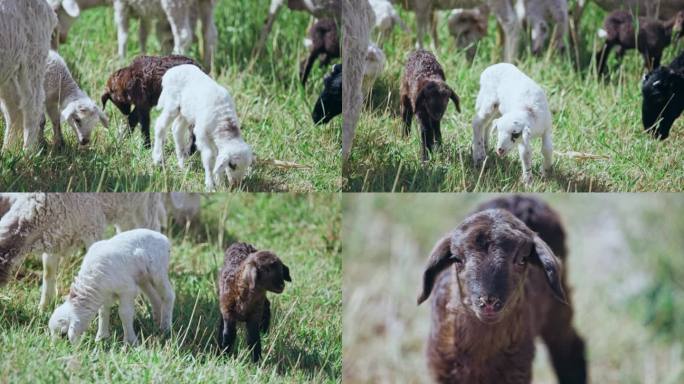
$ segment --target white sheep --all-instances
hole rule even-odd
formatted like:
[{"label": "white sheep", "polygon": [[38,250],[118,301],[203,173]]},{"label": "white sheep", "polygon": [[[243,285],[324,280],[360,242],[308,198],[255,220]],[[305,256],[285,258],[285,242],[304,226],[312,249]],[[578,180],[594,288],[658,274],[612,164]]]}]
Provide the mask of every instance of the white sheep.
[{"label": "white sheep", "polygon": [[368,95],[372,90],[372,88],[377,78],[381,75],[385,68],[386,62],[386,57],[383,51],[377,46],[371,43],[368,47],[364,69],[362,86],[364,95]]},{"label": "white sheep", "polygon": [[54,143],[58,146],[63,146],[63,139],[60,121],[66,121],[74,130],[77,135],[79,144],[86,145],[90,140],[91,132],[99,120],[107,128],[109,124],[107,118],[98,105],[82,91],[72,77],[67,65],[58,53],[50,50],[47,61],[47,68],[44,83],[46,97],[45,102],[45,110],[52,123],[54,134]]},{"label": "white sheep", "polygon": [[55,194],[37,193],[33,194],[15,194],[3,200],[10,200],[11,206],[0,219],[0,285],[7,282],[13,269],[30,253],[42,253],[43,269],[43,281],[39,308],[45,310],[56,294],[56,278],[60,260],[63,256],[88,247],[94,242],[103,238],[105,230],[108,224],[114,225],[118,231],[142,227],[159,230],[166,221],[166,213],[161,195],[156,193],[74,193]]},{"label": "white sheep", "polygon": [[388,38],[396,24],[405,32],[410,32],[410,30],[400,17],[397,11],[389,0],[369,0],[369,3],[373,10],[375,15],[375,25],[374,27],[378,33],[378,43],[380,44]]},{"label": "white sheep", "polygon": [[167,237],[157,232],[146,229],[137,229],[120,233],[109,239],[96,242],[88,249],[78,274],[71,287],[69,295],[65,302],[55,309],[49,321],[50,333],[55,337],[67,334],[69,341],[76,345],[98,311],[98,328],[96,340],[101,340],[110,336],[109,324],[111,307],[118,298],[119,304],[119,314],[123,328],[124,340],[131,345],[136,345],[138,341],[133,325],[136,298],[141,290],[151,303],[154,322],[163,331],[170,331],[172,323],[172,315],[175,297],[174,291],[168,277],[168,268],[171,245]]},{"label": "white sheep", "polygon": [[201,195],[198,193],[172,192],[165,194],[165,205],[167,213],[170,214],[174,221],[179,224],[185,226],[197,219],[201,206]]},{"label": "white sheep", "polygon": [[160,165],[163,160],[163,150],[168,128],[173,122],[173,133],[179,167],[183,169],[190,150],[189,138],[191,131],[195,135],[197,148],[200,153],[205,172],[205,187],[210,191],[215,189],[215,184],[221,185],[223,180],[222,174],[226,174],[231,184],[239,184],[246,174],[248,169],[255,160],[251,148],[242,138],[239,122],[234,102],[229,92],[194,65],[182,65],[170,68],[162,78],[162,90],[157,107],[162,110],[155,124],[155,140],[152,157],[155,164]]},{"label": "white sheep", "polygon": [[40,125],[45,97],[43,82],[46,69],[45,65],[50,45],[50,36],[57,22],[56,16],[45,0],[0,0],[0,107],[4,115],[5,127],[3,146],[4,151],[19,148],[23,136],[23,150],[34,150],[37,146],[40,136]]},{"label": "white sheep", "polygon": [[551,171],[553,150],[552,137],[552,118],[545,93],[541,87],[512,64],[500,63],[487,67],[480,76],[480,89],[476,102],[476,114],[472,122],[473,132],[473,141],[472,145],[474,166],[480,168],[485,157],[485,150],[488,145],[489,123],[498,133],[496,153],[500,156],[505,156],[517,143],[522,165],[522,178],[525,185],[529,185],[532,181],[531,164],[531,139],[542,137],[543,170],[545,174]]}]

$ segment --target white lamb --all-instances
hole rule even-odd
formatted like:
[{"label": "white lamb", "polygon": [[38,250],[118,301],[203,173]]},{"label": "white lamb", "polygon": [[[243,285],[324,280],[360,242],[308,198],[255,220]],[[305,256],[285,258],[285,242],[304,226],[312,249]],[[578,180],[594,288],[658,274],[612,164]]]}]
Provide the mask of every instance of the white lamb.
[{"label": "white lamb", "polygon": [[396,24],[405,32],[409,34],[410,30],[400,17],[397,11],[389,0],[369,0],[369,3],[373,9],[375,16],[375,28],[378,33],[378,43],[380,44],[387,39],[395,26]]},{"label": "white lamb", "polygon": [[60,260],[63,256],[71,254],[103,238],[105,230],[108,224],[114,225],[118,231],[142,227],[159,230],[166,221],[166,213],[161,193],[35,193],[3,195],[2,201],[9,202],[9,207],[0,219],[0,286],[7,282],[14,267],[20,263],[29,253],[42,253],[43,269],[43,280],[40,303],[40,309],[45,310],[56,295],[56,278]]},{"label": "white lamb", "polygon": [[45,98],[43,83],[45,72],[45,65],[50,45],[50,36],[57,22],[56,16],[45,0],[0,0],[0,104],[4,117],[5,128],[3,146],[4,151],[20,147],[23,136],[23,150],[34,150],[37,146],[40,136],[40,124]]},{"label": "white lamb", "polygon": [[169,69],[162,79],[162,89],[157,108],[162,110],[155,124],[155,141],[152,155],[154,163],[158,165],[163,162],[163,150],[168,128],[173,122],[173,133],[179,167],[184,168],[190,149],[190,133],[195,134],[197,150],[200,152],[205,172],[205,185],[208,191],[215,190],[215,184],[221,185],[223,180],[222,174],[226,174],[231,184],[240,184],[254,160],[250,146],[243,140],[234,102],[229,92],[194,65],[181,65]]},{"label": "white lamb", "polygon": [[383,51],[377,46],[371,43],[368,47],[364,69],[362,86],[365,97],[370,93],[375,82],[385,69],[386,61],[386,57]]},{"label": "white lamb", "polygon": [[107,128],[109,124],[107,117],[92,99],[87,96],[79,87],[72,77],[67,65],[57,52],[50,51],[47,62],[47,69],[44,82],[44,87],[46,95],[45,110],[52,123],[54,134],[54,142],[56,146],[63,146],[63,140],[60,121],[60,110],[61,112],[61,121],[66,121],[74,130],[77,135],[79,144],[86,145],[90,140],[91,132],[99,120]]},{"label": "white lamb", "polygon": [[552,137],[552,118],[545,93],[541,87],[512,64],[500,63],[486,68],[482,73],[480,79],[480,89],[476,102],[476,114],[472,122],[473,132],[473,160],[476,167],[480,168],[485,157],[485,151],[488,144],[489,125],[493,119],[492,129],[498,130],[497,151],[498,156],[505,156],[517,143],[522,165],[522,178],[525,185],[532,183],[531,162],[531,139],[542,137],[543,170],[545,174],[551,171],[553,150]]},{"label": "white lamb", "polygon": [[86,254],[78,274],[71,287],[69,295],[65,302],[55,309],[49,321],[50,332],[55,337],[67,334],[71,344],[76,344],[98,311],[98,331],[96,337],[98,341],[110,336],[109,324],[111,307],[119,299],[119,314],[123,328],[124,340],[131,345],[136,345],[138,341],[133,325],[136,298],[141,290],[151,303],[154,322],[164,332],[171,330],[175,294],[168,277],[168,266],[171,246],[167,237],[157,232],[146,229],[136,229],[118,234],[110,239],[96,242],[91,246]]}]

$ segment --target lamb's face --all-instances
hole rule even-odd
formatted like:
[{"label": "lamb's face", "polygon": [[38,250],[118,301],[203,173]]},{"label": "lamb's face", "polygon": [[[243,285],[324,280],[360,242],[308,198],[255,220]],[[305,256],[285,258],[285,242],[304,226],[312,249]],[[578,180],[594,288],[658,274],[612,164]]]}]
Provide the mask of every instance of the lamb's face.
[{"label": "lamb's face", "polygon": [[328,122],[336,116],[342,113],[342,66],[338,64],[333,67],[333,72],[325,76],[324,83],[324,88],[315,104],[314,109],[312,112],[312,118],[315,124],[324,124]]},{"label": "lamb's face", "polygon": [[450,34],[455,37],[456,41],[457,47],[462,48],[468,47],[480,41],[486,35],[486,16],[480,14],[476,11],[468,10],[454,10],[449,18],[449,26]]},{"label": "lamb's face", "polygon": [[73,308],[69,301],[65,301],[63,304],[56,308],[50,318],[49,322],[49,326],[50,332],[53,337],[60,337],[66,335],[68,331],[70,324],[70,320],[73,312]]},{"label": "lamb's face", "polygon": [[497,146],[496,151],[498,155],[502,157],[507,155],[516,144],[522,143],[524,130],[526,129],[527,119],[526,115],[515,113],[509,113],[493,121],[493,129],[497,129]]},{"label": "lamb's face", "polygon": [[289,269],[274,253],[267,251],[260,251],[253,254],[255,264],[257,267],[257,285],[264,287],[268,291],[276,293],[282,293],[284,289],[286,281],[291,283],[291,278],[289,273]]},{"label": "lamb's face", "polygon": [[[230,142],[229,147],[225,149],[226,155],[218,157],[214,172],[215,177],[220,179],[224,173],[224,171],[231,185],[239,185],[246,175],[250,167],[254,161],[254,157],[250,146],[241,139],[235,139]],[[216,182],[220,184],[220,180]]]},{"label": "lamb's face", "polygon": [[678,74],[666,67],[661,67],[646,75],[642,83],[642,122],[646,130],[653,130],[654,135],[662,139],[667,137],[673,121],[672,119],[665,119],[658,124],[659,118],[672,114],[676,104],[677,104],[674,96],[676,84],[679,82],[680,86],[684,85],[684,76]]},{"label": "lamb's face", "polygon": [[80,99],[69,104],[62,113],[62,119],[68,122],[75,132],[77,136],[80,145],[87,145],[90,141],[91,135],[96,125],[100,122],[106,127],[108,127],[108,119],[95,103],[89,99]]}]

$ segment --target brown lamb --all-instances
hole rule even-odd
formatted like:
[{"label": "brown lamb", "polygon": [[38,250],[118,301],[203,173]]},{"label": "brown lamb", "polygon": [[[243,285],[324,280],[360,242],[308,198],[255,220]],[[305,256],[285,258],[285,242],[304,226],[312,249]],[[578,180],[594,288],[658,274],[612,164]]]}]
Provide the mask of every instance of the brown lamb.
[{"label": "brown lamb", "polygon": [[400,104],[401,112],[405,125],[404,135],[409,135],[413,116],[415,115],[421,127],[421,137],[422,145],[421,156],[423,161],[427,160],[428,152],[432,153],[435,142],[441,147],[442,141],[440,123],[448,104],[449,100],[453,101],[458,112],[460,112],[459,96],[447,85],[443,69],[433,54],[426,50],[419,49],[410,54],[406,63],[402,80],[400,94]]},{"label": "brown lamb", "polygon": [[603,47],[597,54],[597,69],[599,74],[604,74],[606,70],[606,63],[611,50],[616,47],[616,55],[620,61],[627,50],[636,48],[642,55],[644,59],[644,64],[647,69],[651,70],[659,67],[664,49],[671,43],[673,29],[676,33],[675,39],[679,39],[684,23],[684,10],[680,11],[667,21],[661,21],[653,18],[643,17],[638,17],[638,34],[635,34],[634,17],[629,11],[617,10],[612,12],[605,18],[603,27],[605,35],[605,41]]},{"label": "brown lamb", "polygon": [[432,294],[432,324],[427,349],[428,365],[435,379],[441,383],[530,383],[535,350],[534,340],[539,334],[547,345],[559,383],[586,383],[587,375],[583,341],[572,326],[573,310],[567,292],[566,274],[561,262],[566,257],[565,234],[558,216],[549,206],[536,198],[515,196],[496,199],[483,204],[458,227],[443,238],[435,245],[423,275],[423,290],[418,303],[425,301]]},{"label": "brown lamb", "polygon": [[321,66],[329,65],[332,59],[340,57],[340,43],[338,35],[337,26],[336,22],[332,19],[318,19],[312,26],[309,31],[309,37],[312,41],[312,45],[310,50],[310,54],[302,65],[302,70],[300,74],[302,85],[305,85],[314,62],[318,57]]},{"label": "brown lamb", "polygon": [[105,91],[101,98],[103,109],[105,108],[107,101],[111,100],[124,115],[128,116],[129,128],[132,132],[139,122],[140,123],[146,149],[150,147],[150,110],[157,104],[162,88],[162,78],[168,69],[182,64],[192,64],[201,68],[197,62],[190,58],[179,55],[171,55],[169,56],[139,56],[128,66],[115,71],[109,78],[106,84]]},{"label": "brown lamb", "polygon": [[247,343],[251,350],[252,359],[255,363],[261,356],[260,332],[264,333],[268,331],[271,316],[270,303],[266,295],[267,291],[278,293],[283,293],[286,281],[291,282],[289,268],[273,253],[269,251],[259,251],[251,245],[246,243],[234,243],[225,251],[224,264],[220,272],[218,283],[219,287],[220,309],[222,318],[219,331],[219,346],[224,351],[231,352],[235,341],[237,321],[245,322],[247,331]]}]

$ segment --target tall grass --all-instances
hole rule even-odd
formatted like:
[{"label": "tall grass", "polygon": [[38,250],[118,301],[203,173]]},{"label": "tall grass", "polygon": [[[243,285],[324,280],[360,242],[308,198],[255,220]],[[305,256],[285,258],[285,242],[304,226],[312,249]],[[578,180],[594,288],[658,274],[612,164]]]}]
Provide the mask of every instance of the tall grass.
[{"label": "tall grass", "polygon": [[[109,382],[168,382],[179,383],[244,382],[338,382],[341,375],[341,303],[340,206],[339,198],[329,194],[292,195],[288,194],[216,194],[204,200],[200,222],[187,229],[173,226],[166,232],[173,243],[169,277],[176,293],[172,334],[166,338],[154,327],[148,302],[139,297],[136,307],[135,327],[142,342],[140,346],[132,348],[123,345],[121,326],[114,309],[112,320],[112,338],[102,342],[95,342],[96,320],[91,324],[79,346],[73,348],[66,339],[51,340],[46,326],[50,314],[38,312],[41,266],[37,258],[28,258],[17,272],[17,278],[0,291],[0,383]],[[236,240],[250,242],[260,249],[274,250],[291,270],[292,281],[281,295],[270,294],[273,321],[269,333],[262,337],[262,360],[255,364],[251,362],[242,325],[238,327],[237,356],[226,356],[218,353],[216,336],[220,317],[215,283],[218,269],[223,264],[223,249]],[[81,253],[63,260],[58,279],[59,297],[65,295],[82,259]]]},{"label": "tall grass", "polygon": [[[602,42],[595,37],[605,13],[591,4],[585,12],[580,29],[582,41],[576,57],[574,48],[562,53],[547,52],[540,57],[533,57],[526,48],[515,64],[543,87],[548,97],[553,117],[553,138],[555,150],[561,154],[554,157],[554,173],[546,179],[541,178],[541,140],[533,142],[533,163],[534,183],[528,191],[680,191],[684,183],[684,165],[680,155],[684,140],[682,120],[677,121],[672,128],[673,135],[666,141],[660,142],[647,135],[642,127],[640,82],[643,71],[643,60],[636,51],[630,51],[619,69],[613,57],[610,62],[612,75],[605,81],[598,80],[591,58]],[[424,165],[420,160],[420,142],[418,123],[414,120],[410,137],[403,136],[403,124],[399,111],[399,92],[404,63],[408,54],[414,48],[414,35],[395,32],[383,48],[387,58],[387,68],[376,84],[360,120],[351,159],[343,168],[344,191],[515,191],[526,190],[521,181],[521,167],[516,150],[504,158],[498,158],[489,147],[485,169],[474,169],[471,155],[472,121],[480,74],[487,66],[500,61],[501,47],[495,43],[497,33],[495,22],[491,17],[487,38],[480,42],[474,63],[468,63],[462,50],[457,50],[446,24],[447,13],[443,12],[437,21],[441,45],[435,52],[444,69],[448,83],[460,97],[462,114],[449,105],[442,121],[443,147]],[[572,158],[564,155],[571,151],[599,155],[602,159],[594,160]],[[666,50],[663,62],[668,63],[682,48],[671,47]],[[401,16],[414,29],[414,14],[401,10]]]},{"label": "tall grass", "polygon": [[[218,0],[215,15],[219,37],[212,76],[234,96],[245,139],[253,148],[259,158],[294,161],[310,168],[285,170],[259,165],[244,182],[240,189],[248,191],[306,191],[339,190],[341,170],[339,156],[339,120],[325,126],[314,126],[310,117],[314,102],[322,88],[322,77],[328,69],[314,69],[306,87],[302,87],[298,82],[299,65],[307,52],[302,43],[309,21],[307,13],[285,10],[280,13],[267,42],[266,50],[260,59],[250,66],[250,55],[268,11],[269,0]],[[73,131],[65,126],[67,147],[60,151],[49,145],[36,155],[29,156],[22,153],[0,153],[0,190],[17,191],[47,190],[54,191],[149,191],[204,190],[203,173],[199,154],[192,156],[187,172],[178,168],[170,139],[165,151],[166,163],[165,168],[155,168],[151,161],[151,151],[143,148],[140,132],[131,135],[119,134],[127,125],[127,119],[111,104],[106,108],[111,124],[110,130],[98,128],[88,149],[79,149]],[[59,49],[79,84],[90,97],[99,102],[105,83],[111,72],[127,64],[140,53],[137,36],[137,22],[132,23],[125,60],[120,60],[116,52],[116,31],[111,7],[85,11],[70,30],[69,41]],[[155,35],[150,35],[148,53],[159,54],[160,50]],[[198,44],[194,44],[190,56],[199,58]],[[46,129],[48,142],[52,139],[49,122]],[[0,121],[0,135],[4,130],[4,121]],[[152,114],[152,129],[157,114]]]}]

